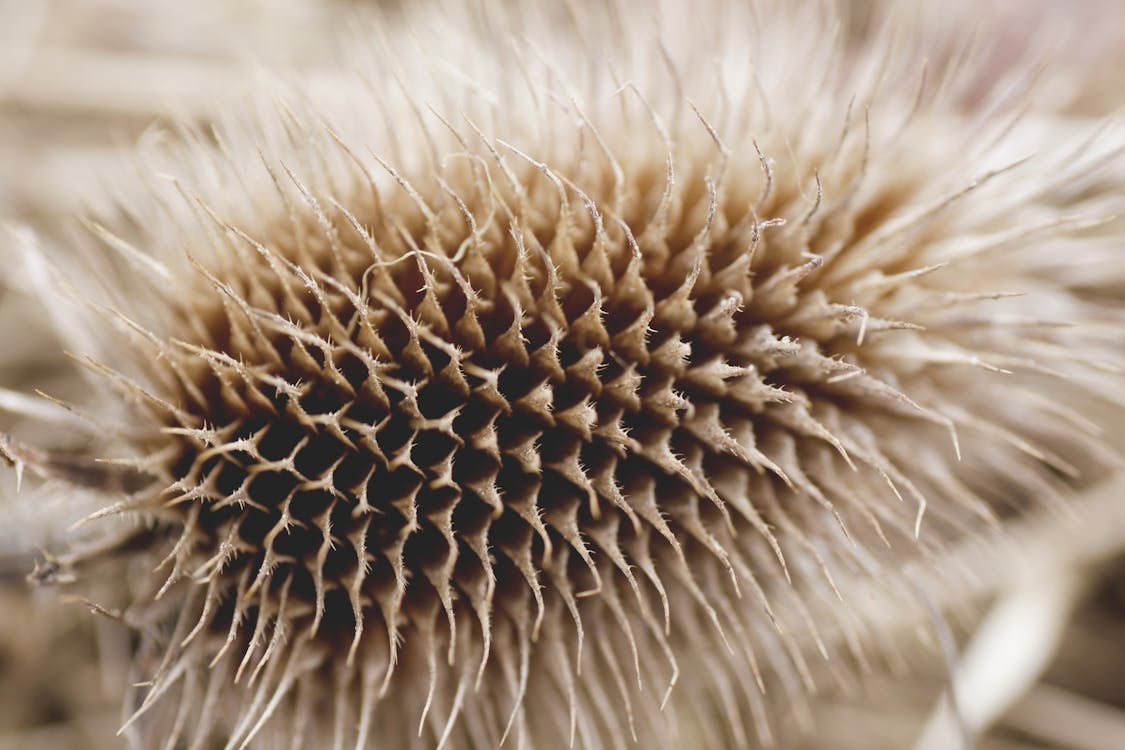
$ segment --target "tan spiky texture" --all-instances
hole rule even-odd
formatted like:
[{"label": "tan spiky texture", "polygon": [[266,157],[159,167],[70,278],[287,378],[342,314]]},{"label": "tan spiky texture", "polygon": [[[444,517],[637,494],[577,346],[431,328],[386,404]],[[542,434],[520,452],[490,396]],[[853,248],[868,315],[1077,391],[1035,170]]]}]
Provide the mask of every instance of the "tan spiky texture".
[{"label": "tan spiky texture", "polygon": [[[848,592],[873,580],[910,610],[919,608],[907,570],[954,542],[1065,495],[1115,462],[1096,425],[1119,412],[1124,280],[1120,225],[1106,221],[1121,205],[1120,136],[1028,112],[1032,63],[982,77],[963,61],[927,70],[914,39],[879,33],[857,49],[835,42],[832,4],[713,2],[550,11],[538,4],[434,11],[409,32],[388,29],[331,88],[251,99],[250,112],[207,134],[185,132],[149,156],[139,193],[89,228],[96,241],[65,257],[25,241],[25,269],[93,377],[89,399],[73,407],[98,423],[91,461],[35,450],[5,436],[0,451],[9,461],[61,482],[102,489],[107,500],[72,551],[46,561],[37,578],[110,579],[103,610],[138,630],[127,737],[141,747],[628,747],[739,747],[772,741],[771,718],[821,685],[846,682],[890,636]],[[59,289],[94,302],[57,301]]]}]

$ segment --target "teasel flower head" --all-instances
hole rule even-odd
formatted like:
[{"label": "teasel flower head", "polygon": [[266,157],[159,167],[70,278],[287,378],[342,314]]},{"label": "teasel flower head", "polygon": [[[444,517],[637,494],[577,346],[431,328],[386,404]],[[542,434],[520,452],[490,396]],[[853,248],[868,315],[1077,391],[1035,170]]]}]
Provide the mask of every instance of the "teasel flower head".
[{"label": "teasel flower head", "polygon": [[1120,225],[1104,221],[1119,206],[1122,172],[1111,134],[1027,113],[1030,63],[983,77],[960,60],[929,70],[913,40],[878,33],[858,46],[834,42],[835,17],[825,3],[714,3],[552,11],[536,5],[427,13],[412,31],[390,30],[330,85],[255,98],[207,134],[186,130],[147,150],[140,180],[71,255],[23,243],[23,267],[92,377],[88,397],[70,407],[96,423],[88,458],[35,449],[6,436],[0,448],[11,463],[102,497],[102,506],[37,576],[71,578],[137,631],[127,733],[141,747],[497,747],[743,746],[773,740],[772,716],[875,659],[887,632],[848,592],[873,579],[910,609],[919,607],[903,570],[1034,506],[1055,503],[1114,462],[1094,424],[1119,412],[1123,281]]}]

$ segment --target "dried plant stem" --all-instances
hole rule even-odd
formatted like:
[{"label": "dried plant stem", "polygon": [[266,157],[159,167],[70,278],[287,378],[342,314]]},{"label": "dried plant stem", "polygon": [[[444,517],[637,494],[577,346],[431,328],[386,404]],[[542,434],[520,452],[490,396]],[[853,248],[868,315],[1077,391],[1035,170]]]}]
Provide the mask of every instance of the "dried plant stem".
[{"label": "dried plant stem", "polygon": [[[1084,577],[1074,570],[1062,570],[1055,575],[1014,589],[999,600],[982,623],[964,652],[954,672],[951,688],[940,698],[915,745],[915,750],[941,750],[962,745],[968,750],[973,746],[971,740],[990,726],[1027,691],[1050,662],[1074,607],[1083,589]],[[962,738],[962,727],[969,738]]]},{"label": "dried plant stem", "polygon": [[1003,718],[1004,724],[1050,744],[1071,750],[1114,750],[1125,746],[1125,711],[1050,685],[1041,684],[1032,687],[1024,698],[1014,705]]}]

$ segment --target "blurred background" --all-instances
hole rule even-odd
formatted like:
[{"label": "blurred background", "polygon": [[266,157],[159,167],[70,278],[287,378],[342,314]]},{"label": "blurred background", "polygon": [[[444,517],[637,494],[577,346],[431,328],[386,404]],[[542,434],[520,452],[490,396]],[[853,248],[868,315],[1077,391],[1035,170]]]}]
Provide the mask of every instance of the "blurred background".
[{"label": "blurred background", "polygon": [[[340,65],[341,39],[358,37],[377,14],[385,24],[404,14],[431,12],[441,3],[325,0],[0,0],[0,237],[0,262],[11,257],[17,233],[28,229],[52,242],[65,243],[78,215],[115,195],[114,185],[132,169],[121,153],[179,121],[205,125],[212,114],[238,105],[240,96],[262,73],[313,80]],[[1030,523],[1016,534],[1032,559],[1044,560],[1044,575],[1078,576],[1070,597],[1042,611],[1058,616],[1058,635],[1047,639],[1046,673],[1006,709],[979,746],[996,750],[1057,747],[1090,750],[1125,748],[1125,561],[1118,553],[1125,545],[1125,498],[1111,486],[1092,489],[1065,530],[1055,521]],[[40,531],[31,527],[44,517],[34,488],[16,494],[13,472],[0,471],[0,750],[118,747],[120,674],[114,674],[103,656],[128,652],[128,638],[110,618],[93,616],[83,603],[60,602],[55,592],[32,589],[25,580]],[[845,0],[846,34],[860,40],[891,17],[955,46],[968,36],[979,33],[984,51],[976,64],[1001,70],[1029,48],[1041,49],[1053,72],[1049,85],[1063,89],[1061,117],[1117,118],[1125,101],[1125,14],[1120,0]],[[849,694],[819,697],[804,724],[780,733],[781,747],[850,749],[914,747],[928,719],[941,711],[941,695],[949,681],[950,661],[937,657],[873,676]],[[0,269],[0,384],[23,394],[40,388],[65,398],[77,386],[65,375],[68,365],[46,322],[25,310],[28,302],[9,262]],[[953,617],[948,636],[961,648],[979,634],[994,601],[1007,601],[1015,571],[993,571]],[[6,407],[0,396],[0,432],[16,429],[31,442],[37,434],[35,420]],[[53,519],[74,517],[74,510],[59,506]]]}]

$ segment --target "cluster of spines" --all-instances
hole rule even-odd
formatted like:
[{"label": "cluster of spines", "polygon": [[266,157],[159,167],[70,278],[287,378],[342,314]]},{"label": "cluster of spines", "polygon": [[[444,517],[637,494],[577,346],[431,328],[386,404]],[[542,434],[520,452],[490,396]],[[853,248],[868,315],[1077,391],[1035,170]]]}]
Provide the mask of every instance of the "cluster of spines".
[{"label": "cluster of spines", "polygon": [[[177,737],[193,705],[212,706],[225,680],[259,684],[229,736],[248,743],[282,701],[304,701],[294,685],[316,673],[335,681],[337,722],[356,710],[360,746],[367,740],[376,705],[392,688],[405,706],[422,684],[423,724],[434,701],[449,704],[432,737],[447,737],[459,712],[478,744],[496,744],[513,726],[528,737],[553,720],[550,703],[565,698],[571,735],[614,745],[623,725],[598,714],[607,685],[616,684],[634,731],[633,704],[619,650],[630,654],[638,684],[680,675],[673,644],[689,642],[701,620],[749,669],[709,679],[743,681],[738,690],[713,689],[735,733],[745,733],[729,703],[755,706],[755,730],[766,734],[761,658],[790,695],[814,684],[805,646],[831,651],[816,599],[839,595],[832,570],[872,569],[882,542],[911,545],[930,497],[932,525],[961,529],[993,514],[995,476],[958,477],[958,438],[975,449],[999,441],[999,463],[1031,471],[1010,486],[1054,490],[1042,467],[1073,475],[1067,459],[1015,434],[1007,408],[975,415],[977,376],[964,377],[966,367],[1044,369],[1031,357],[1011,354],[1005,326],[982,329],[946,311],[969,309],[1025,278],[997,270],[1013,239],[1036,241],[1036,226],[992,234],[993,210],[962,226],[970,242],[943,233],[937,219],[1005,170],[995,170],[961,193],[864,193],[872,134],[843,138],[783,180],[752,140],[728,146],[706,119],[676,128],[676,142],[646,103],[652,133],[621,147],[581,111],[577,118],[598,148],[577,158],[560,148],[459,134],[449,144],[459,157],[434,174],[407,177],[376,156],[389,180],[373,179],[340,137],[330,132],[320,146],[354,161],[357,173],[318,175],[267,165],[277,215],[251,227],[236,225],[196,196],[185,194],[206,228],[188,248],[195,274],[173,301],[178,328],[152,334],[138,314],[129,328],[159,356],[143,387],[121,380],[164,426],[138,443],[154,482],[113,509],[149,511],[161,522],[145,541],[165,554],[151,609],[175,622],[143,710],[180,682],[185,696],[198,689],[200,664],[215,665],[204,698],[181,699]],[[1042,358],[1067,358],[1071,350],[1035,332],[1017,341]],[[106,242],[172,279],[176,275],[106,231]],[[489,705],[489,668],[503,686],[510,714]],[[862,662],[861,637],[845,633],[846,648]],[[1016,389],[1012,399],[1033,406],[1035,391]],[[608,683],[578,676],[580,670],[609,673]],[[1069,231],[1053,216],[1038,232]],[[545,667],[536,696],[533,663]],[[972,348],[980,330],[989,349]]]}]

